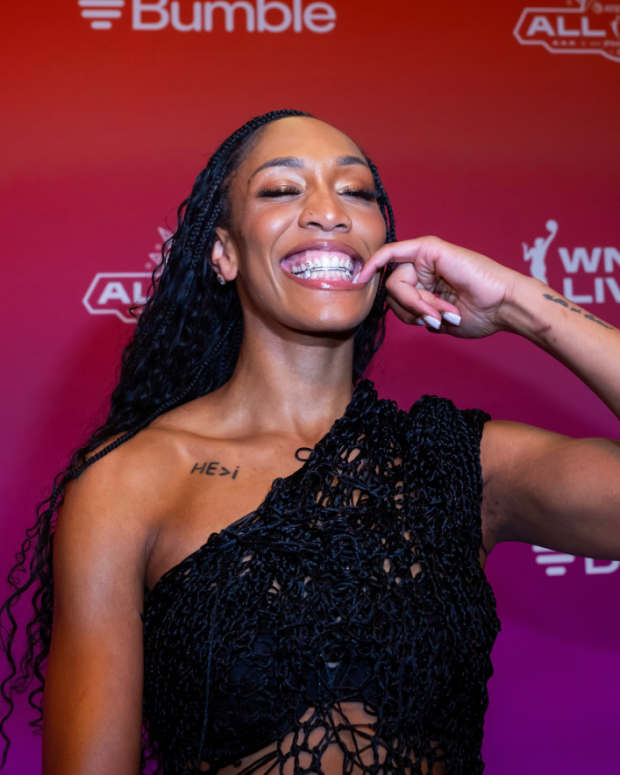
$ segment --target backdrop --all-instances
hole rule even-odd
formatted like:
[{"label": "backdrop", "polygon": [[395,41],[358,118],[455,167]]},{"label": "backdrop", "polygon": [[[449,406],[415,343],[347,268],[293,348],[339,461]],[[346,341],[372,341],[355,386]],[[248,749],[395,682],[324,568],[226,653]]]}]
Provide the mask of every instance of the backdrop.
[{"label": "backdrop", "polygon": [[[151,269],[179,205],[217,143],[250,116],[278,107],[303,108],[348,131],[377,162],[393,200],[400,238],[432,233],[492,256],[521,272],[534,274],[601,317],[620,325],[620,153],[620,4],[561,2],[528,8],[523,0],[448,2],[302,0],[217,2],[114,0],[16,0],[4,6],[4,116],[2,124],[3,302],[0,306],[5,396],[1,560],[3,577],[36,506],[73,450],[104,416],[122,347],[133,331],[126,307],[142,298]],[[492,552],[487,568],[503,627],[495,648],[483,753],[489,774],[615,772],[617,765],[620,564],[558,554],[522,544],[502,544]],[[527,342],[506,334],[471,343],[434,336],[391,319],[386,343],[370,370],[380,392],[407,407],[422,393],[448,395],[461,407],[481,406],[498,418],[522,421],[578,436],[618,436],[617,420],[569,371]],[[7,773],[39,773],[39,741],[27,729],[28,712],[20,707],[10,727],[15,744]]]}]

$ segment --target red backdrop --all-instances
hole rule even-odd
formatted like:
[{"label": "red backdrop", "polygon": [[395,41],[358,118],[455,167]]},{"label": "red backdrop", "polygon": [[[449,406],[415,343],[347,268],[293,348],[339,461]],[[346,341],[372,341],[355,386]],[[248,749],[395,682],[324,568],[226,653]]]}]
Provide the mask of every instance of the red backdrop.
[{"label": "red backdrop", "polygon": [[[292,0],[268,8],[262,20],[280,31],[259,30],[261,0],[238,6],[227,22],[223,7],[214,10],[208,30],[209,4],[188,2],[29,2],[13,2],[5,10],[3,50],[5,79],[2,184],[4,228],[2,329],[4,333],[5,449],[1,560],[5,571],[38,500],[48,493],[52,477],[103,416],[122,347],[133,330],[122,318],[127,299],[139,294],[165,228],[175,224],[175,211],[218,141],[251,116],[280,106],[305,109],[349,132],[377,162],[394,203],[400,238],[432,233],[478,250],[524,272],[544,273],[549,283],[616,325],[620,324],[619,153],[620,4],[564,2],[529,9],[522,0],[421,3],[405,1],[311,3]],[[486,566],[504,628],[494,650],[484,751],[489,775],[554,772],[614,771],[617,766],[617,677],[620,664],[620,626],[616,617],[620,564],[557,556],[516,544],[498,546]],[[459,406],[482,406],[496,417],[528,422],[573,435],[618,436],[617,420],[572,374],[528,343],[508,334],[473,343],[437,337],[390,320],[387,342],[370,370],[380,392],[408,405],[423,392],[450,396]],[[27,712],[19,709],[11,729],[16,742],[7,773],[38,772],[38,749],[27,731]],[[189,25],[195,7],[197,29],[180,31],[178,22]]]}]

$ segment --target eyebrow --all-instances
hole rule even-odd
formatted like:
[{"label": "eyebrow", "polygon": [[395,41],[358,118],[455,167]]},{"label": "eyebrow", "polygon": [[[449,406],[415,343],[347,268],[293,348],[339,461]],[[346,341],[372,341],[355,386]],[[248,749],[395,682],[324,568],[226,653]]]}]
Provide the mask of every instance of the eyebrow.
[{"label": "eyebrow", "polygon": [[[298,157],[277,157],[261,164],[249,177],[248,182],[260,171],[266,168],[272,167],[305,168],[304,160]],[[368,168],[367,162],[360,157],[353,155],[344,155],[336,158],[336,166],[342,166],[361,165]]]}]

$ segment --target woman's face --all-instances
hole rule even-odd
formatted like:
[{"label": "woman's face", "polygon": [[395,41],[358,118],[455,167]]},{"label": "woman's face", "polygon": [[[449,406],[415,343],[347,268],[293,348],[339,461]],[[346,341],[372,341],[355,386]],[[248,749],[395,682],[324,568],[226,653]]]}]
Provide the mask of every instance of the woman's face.
[{"label": "woman's face", "polygon": [[319,334],[347,332],[355,328],[370,311],[378,283],[378,276],[362,286],[352,282],[363,265],[385,241],[385,224],[377,203],[373,176],[359,149],[349,138],[334,127],[312,118],[290,117],[267,125],[238,168],[230,183],[231,222],[227,229],[217,229],[220,237],[213,250],[213,262],[228,281],[234,279],[245,312],[293,330]]}]

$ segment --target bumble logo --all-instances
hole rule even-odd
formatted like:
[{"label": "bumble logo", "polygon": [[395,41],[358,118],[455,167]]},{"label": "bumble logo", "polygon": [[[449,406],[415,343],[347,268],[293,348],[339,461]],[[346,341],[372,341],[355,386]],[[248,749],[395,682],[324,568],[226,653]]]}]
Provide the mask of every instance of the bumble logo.
[{"label": "bumble logo", "polygon": [[[567,571],[567,566],[573,564],[577,558],[574,555],[562,553],[540,546],[534,545],[532,549],[535,555],[535,560],[536,564],[542,566],[545,570],[545,574],[549,577],[560,577],[566,575]],[[613,561],[599,560],[587,557],[583,559],[583,568],[585,575],[608,575],[617,572],[620,568],[620,561]]]},{"label": "bumble logo", "polygon": [[124,0],[78,0],[78,5],[81,9],[81,16],[86,19],[90,20],[90,27],[96,30],[107,30],[111,29],[113,20],[121,19],[122,9],[125,4]]},{"label": "bumble logo", "polygon": [[514,30],[515,39],[522,45],[540,45],[552,53],[567,54],[599,54],[611,60],[620,62],[620,2],[610,3],[596,2],[592,0],[568,0],[564,7],[528,7],[523,10]]},{"label": "bumble logo", "polygon": [[[239,29],[254,33],[279,33],[290,31],[297,33],[305,31],[317,34],[330,33],[336,27],[336,11],[329,2],[315,1],[304,4],[304,0],[215,0],[211,2],[182,2],[178,0],[159,0],[148,2],[141,0],[129,0],[128,4],[131,8],[131,26],[134,31],[157,31],[172,29],[178,32],[210,32],[217,30],[232,32]],[[110,30],[113,19],[120,19],[125,0],[77,0],[82,16],[90,21],[90,26],[97,30]]]}]

